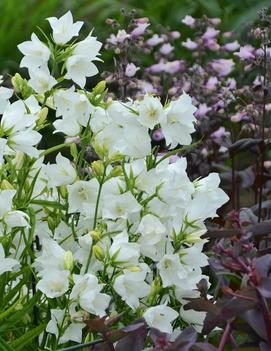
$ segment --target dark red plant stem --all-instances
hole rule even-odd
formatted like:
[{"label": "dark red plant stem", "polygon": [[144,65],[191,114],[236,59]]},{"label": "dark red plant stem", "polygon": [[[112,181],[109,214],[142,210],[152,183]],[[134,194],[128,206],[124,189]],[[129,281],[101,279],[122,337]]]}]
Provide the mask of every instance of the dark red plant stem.
[{"label": "dark red plant stem", "polygon": [[[261,133],[262,143],[260,146],[261,157],[260,176],[259,197],[258,218],[258,222],[262,221],[261,220],[262,210],[263,192],[263,188],[264,176],[263,178],[264,171],[265,149],[265,144],[264,137],[265,139],[265,134],[264,127],[265,129],[266,109],[266,101],[267,93],[266,89],[267,71],[267,46],[265,42],[264,41],[264,48],[263,46],[264,56],[264,66],[263,75],[264,79],[263,86],[263,97],[262,112],[262,116]],[[264,40],[265,41],[265,37]]]},{"label": "dark red plant stem", "polygon": [[232,165],[231,170],[232,186],[232,208],[235,209],[236,209],[236,205],[235,201],[236,195],[236,182],[235,167],[234,156],[231,157]]},{"label": "dark red plant stem", "polygon": [[266,329],[267,338],[268,344],[271,350],[271,314],[269,310],[268,305],[265,298],[258,292],[259,302],[260,307],[262,311]]},{"label": "dark red plant stem", "polygon": [[222,336],[221,340],[219,344],[218,351],[224,351],[225,346],[230,335],[231,329],[230,323],[228,321],[227,324]]}]

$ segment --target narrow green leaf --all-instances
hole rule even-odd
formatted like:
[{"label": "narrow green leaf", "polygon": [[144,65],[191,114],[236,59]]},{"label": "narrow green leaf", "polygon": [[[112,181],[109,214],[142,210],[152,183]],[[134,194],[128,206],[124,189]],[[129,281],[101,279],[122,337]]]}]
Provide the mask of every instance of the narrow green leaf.
[{"label": "narrow green leaf", "polygon": [[16,351],[22,350],[25,346],[31,342],[34,338],[38,337],[45,328],[46,326],[46,324],[41,324],[35,328],[28,331],[28,332],[12,342],[11,345]]}]

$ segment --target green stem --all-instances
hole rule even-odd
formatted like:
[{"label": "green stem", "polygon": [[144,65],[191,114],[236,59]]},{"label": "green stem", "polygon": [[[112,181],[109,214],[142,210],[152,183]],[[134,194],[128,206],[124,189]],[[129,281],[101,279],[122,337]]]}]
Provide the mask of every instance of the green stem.
[{"label": "green stem", "polygon": [[[106,166],[104,166],[103,174],[101,179],[99,183],[99,187],[96,204],[95,209],[94,219],[93,226],[93,230],[95,230],[97,222],[98,212],[99,205],[101,194],[102,188],[104,181],[104,180],[106,176]],[[92,249],[91,247],[87,262],[85,270],[85,275],[87,272],[89,267],[92,254]]]},{"label": "green stem", "polygon": [[51,153],[59,150],[65,147],[69,147],[69,146],[74,143],[70,142],[68,143],[63,143],[52,147],[46,150],[45,150],[41,153],[39,158],[40,158],[47,155]]},{"label": "green stem", "polygon": [[199,141],[190,145],[181,147],[168,152],[161,158],[157,161],[155,166],[162,162],[166,159],[178,153],[190,150],[198,146],[202,143],[202,140],[199,140]]}]

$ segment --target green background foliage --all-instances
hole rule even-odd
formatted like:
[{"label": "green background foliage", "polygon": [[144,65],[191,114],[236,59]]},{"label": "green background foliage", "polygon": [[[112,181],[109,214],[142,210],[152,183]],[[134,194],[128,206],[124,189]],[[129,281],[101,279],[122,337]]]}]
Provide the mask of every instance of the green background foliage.
[{"label": "green background foliage", "polygon": [[0,11],[1,15],[0,28],[0,72],[12,73],[18,69],[18,64],[21,56],[16,46],[19,43],[28,39],[33,31],[37,31],[37,25],[47,32],[49,28],[48,24],[44,19],[50,16],[60,16],[69,9],[73,12],[75,19],[83,19],[87,24],[86,31],[94,27],[97,35],[101,41],[106,37],[110,30],[110,27],[105,25],[106,18],[111,17],[121,19],[120,11],[121,7],[127,10],[137,9],[139,16],[149,17],[153,25],[159,25],[168,26],[175,30],[179,29],[181,19],[187,14],[199,17],[205,14],[211,17],[221,17],[223,21],[223,28],[229,30],[235,30],[240,32],[246,28],[246,24],[251,23],[257,16],[257,11],[263,7],[270,6],[270,0],[155,0],[46,0],[0,0]]}]

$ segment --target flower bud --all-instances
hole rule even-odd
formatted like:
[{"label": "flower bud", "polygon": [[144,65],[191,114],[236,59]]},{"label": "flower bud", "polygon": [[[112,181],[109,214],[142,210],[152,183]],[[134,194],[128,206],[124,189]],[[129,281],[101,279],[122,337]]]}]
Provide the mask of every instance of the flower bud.
[{"label": "flower bud", "polygon": [[37,118],[38,116],[37,121],[37,125],[42,125],[45,121],[47,117],[48,113],[48,109],[49,108],[46,107],[42,108],[39,112]]},{"label": "flower bud", "polygon": [[94,245],[92,249],[95,257],[96,257],[97,260],[102,261],[104,260],[105,256],[104,250],[99,246],[98,245]]},{"label": "flower bud", "polygon": [[12,77],[11,81],[14,87],[15,92],[19,93],[23,94],[22,95],[25,99],[27,98],[34,93],[33,89],[29,86],[27,80],[22,78],[20,74],[18,73],[17,73]]},{"label": "flower bud", "polygon": [[2,189],[0,190],[14,190],[14,187],[8,182],[9,181],[5,179],[3,180],[2,180],[0,188]]},{"label": "flower bud", "polygon": [[14,161],[15,166],[16,170],[20,170],[23,167],[25,159],[25,154],[23,152],[19,151],[15,153],[17,154],[16,155],[13,161]]},{"label": "flower bud", "polygon": [[61,197],[65,199],[66,198],[68,194],[66,186],[62,185],[59,187],[59,189]]},{"label": "flower bud", "polygon": [[136,272],[140,272],[141,271],[140,267],[136,266],[132,266],[134,267],[130,267],[129,270],[130,271],[136,273]]},{"label": "flower bud", "polygon": [[117,177],[121,175],[122,175],[123,171],[121,166],[115,166],[112,170],[109,175],[109,178]]},{"label": "flower bud", "polygon": [[76,159],[78,155],[78,152],[76,144],[74,144],[74,143],[70,145],[70,151],[73,158]]},{"label": "flower bud", "polygon": [[102,161],[100,160],[96,160],[98,161],[95,161],[91,163],[91,167],[94,173],[98,176],[102,176],[104,172],[104,165]]},{"label": "flower bud", "polygon": [[98,95],[103,93],[106,88],[106,83],[103,79],[103,81],[101,81],[94,87],[93,92],[94,94]]},{"label": "flower bud", "polygon": [[64,255],[64,269],[71,271],[72,271],[74,265],[74,261],[72,252],[70,251],[66,251]]},{"label": "flower bud", "polygon": [[102,234],[99,230],[93,230],[89,232],[89,233],[92,238],[94,242],[98,242],[101,238]]}]

